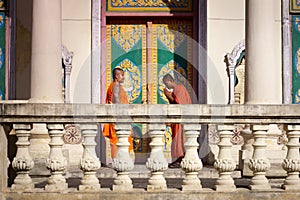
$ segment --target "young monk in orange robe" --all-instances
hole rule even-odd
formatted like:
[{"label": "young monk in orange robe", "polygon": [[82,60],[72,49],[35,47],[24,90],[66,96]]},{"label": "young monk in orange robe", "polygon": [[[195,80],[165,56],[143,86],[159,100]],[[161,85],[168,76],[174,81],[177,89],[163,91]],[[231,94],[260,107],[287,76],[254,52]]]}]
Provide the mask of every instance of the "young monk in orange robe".
[{"label": "young monk in orange robe", "polygon": [[[164,89],[164,93],[168,99],[170,104],[191,104],[192,102],[190,96],[188,92],[184,86],[180,84],[176,84],[173,77],[169,74],[167,74],[163,77],[163,81],[167,88]],[[171,154],[173,160],[176,160],[168,166],[172,168],[180,167],[180,163],[182,159],[184,156],[185,150],[184,145],[185,141],[185,137],[183,133],[182,126],[179,124],[171,124],[172,135]],[[174,89],[171,93],[170,89]]]},{"label": "young monk in orange robe", "polygon": [[[120,68],[115,68],[113,71],[113,81],[110,85],[107,91],[106,100],[106,104],[111,104],[115,103],[124,104],[129,104],[126,93],[124,89],[121,85],[122,84],[119,84],[124,82],[124,71]],[[116,133],[114,126],[114,124],[105,124],[103,130],[103,136],[107,137],[110,139],[111,153],[112,158],[115,158],[117,153],[117,148],[116,144],[118,139]],[[129,151],[133,149],[133,144],[132,137],[131,135],[128,139],[128,140],[130,144],[129,149]]]}]

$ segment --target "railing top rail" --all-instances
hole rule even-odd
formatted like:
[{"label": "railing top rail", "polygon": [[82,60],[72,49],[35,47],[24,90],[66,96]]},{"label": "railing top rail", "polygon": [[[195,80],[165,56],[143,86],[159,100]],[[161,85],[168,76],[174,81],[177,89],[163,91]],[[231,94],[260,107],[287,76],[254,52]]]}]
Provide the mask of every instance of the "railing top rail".
[{"label": "railing top rail", "polygon": [[115,122],[124,123],[196,123],[241,124],[245,123],[266,124],[273,123],[296,124],[300,124],[300,109],[299,105],[215,105],[202,104],[177,105],[152,105],[130,104],[132,105],[118,104],[109,105],[101,104],[54,104],[50,103],[38,104],[23,103],[11,101],[0,101],[0,123],[22,123],[26,122],[31,123],[93,123],[103,123]]}]

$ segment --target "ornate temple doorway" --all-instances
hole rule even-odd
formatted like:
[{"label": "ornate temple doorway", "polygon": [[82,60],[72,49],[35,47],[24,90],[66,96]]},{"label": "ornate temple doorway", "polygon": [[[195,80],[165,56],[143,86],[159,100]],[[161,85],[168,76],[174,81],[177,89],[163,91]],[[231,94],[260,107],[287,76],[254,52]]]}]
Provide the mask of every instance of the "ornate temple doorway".
[{"label": "ornate temple doorway", "polygon": [[[170,73],[178,83],[185,85],[194,101],[197,101],[196,93],[197,89],[197,71],[193,66],[193,62],[195,50],[193,50],[193,39],[195,36],[195,20],[193,17],[195,13],[190,7],[188,13],[176,15],[168,13],[152,13],[147,11],[146,13],[130,13],[131,17],[126,16],[121,13],[114,13],[106,12],[105,21],[105,30],[102,28],[102,35],[105,36],[105,51],[102,66],[105,66],[105,82],[102,80],[103,85],[101,86],[102,96],[105,96],[105,92],[112,80],[112,70],[117,67],[123,68],[125,75],[125,81],[123,85],[128,97],[130,104],[166,104],[168,102],[163,92],[164,85],[162,79],[165,74]],[[132,127],[134,134],[134,143],[135,159],[136,163],[144,162],[148,158],[150,137],[148,135],[147,126],[140,124],[133,124]],[[172,140],[170,127],[166,126],[166,130],[164,138],[166,157],[170,159],[170,145]],[[109,145],[106,145],[106,158],[110,158],[110,154]],[[109,10],[109,5],[105,8]],[[158,8],[153,7],[153,11]],[[189,1],[189,7],[192,1]],[[126,8],[120,8],[121,10]]]}]

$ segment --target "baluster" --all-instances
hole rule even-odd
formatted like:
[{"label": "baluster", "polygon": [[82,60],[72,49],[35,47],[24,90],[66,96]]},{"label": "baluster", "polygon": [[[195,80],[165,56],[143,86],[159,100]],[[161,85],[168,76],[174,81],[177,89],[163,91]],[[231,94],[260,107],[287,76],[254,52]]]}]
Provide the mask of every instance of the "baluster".
[{"label": "baluster", "polygon": [[185,146],[186,150],[185,155],[181,162],[180,166],[181,166],[182,170],[184,170],[186,175],[183,180],[182,191],[201,190],[202,188],[200,179],[198,177],[198,173],[202,168],[203,166],[198,154],[197,149],[199,146],[197,139],[199,136],[201,128],[201,124],[184,124],[184,126],[183,127],[186,139]]},{"label": "baluster", "polygon": [[63,175],[63,173],[66,167],[67,163],[66,159],[63,155],[62,150],[63,143],[62,136],[64,133],[64,128],[62,124],[47,124],[47,127],[50,138],[51,139],[49,143],[50,149],[50,153],[49,157],[46,162],[46,164],[47,168],[51,170],[51,175],[49,178],[48,183],[45,187],[46,192],[47,191],[52,191],[54,192],[59,191],[63,191],[67,190],[68,186],[65,178]]},{"label": "baluster", "polygon": [[30,176],[29,175],[29,171],[34,168],[34,163],[32,159],[29,154],[29,150],[28,148],[30,144],[29,140],[30,132],[31,128],[32,128],[30,124],[13,124],[13,128],[15,129],[18,140],[16,143],[17,149],[16,157],[13,160],[12,165],[13,169],[17,171],[17,175],[12,186],[12,190],[19,190],[23,191],[27,190],[31,191],[34,187],[34,185]]},{"label": "baluster", "polygon": [[124,124],[116,123],[115,126],[116,134],[118,138],[117,147],[118,148],[117,155],[115,159],[113,159],[112,166],[117,172],[117,177],[114,179],[113,190],[131,190],[133,187],[132,182],[129,176],[129,172],[133,169],[134,165],[129,153],[128,149],[129,147],[128,137],[130,136],[131,130],[131,125],[129,124]]},{"label": "baluster", "polygon": [[265,140],[267,132],[269,126],[267,125],[253,125],[253,129],[254,140],[253,147],[254,147],[252,160],[251,158],[249,161],[249,166],[250,170],[252,170],[254,175],[251,180],[250,183],[249,188],[252,190],[266,190],[271,189],[271,187],[268,180],[265,175],[266,175],[266,171],[270,169],[270,163],[266,156],[266,146]]},{"label": "baluster", "polygon": [[151,146],[151,151],[150,156],[147,161],[146,163],[146,167],[151,171],[151,176],[149,180],[149,182],[147,186],[147,191],[152,191],[163,190],[167,189],[166,181],[163,175],[164,175],[164,170],[168,169],[168,164],[164,156],[163,151],[163,140],[164,132],[166,128],[166,124],[149,124],[149,131],[151,139],[150,148]]},{"label": "baluster", "polygon": [[82,134],[84,138],[83,145],[84,149],[83,154],[81,161],[81,165],[80,166],[84,173],[84,175],[81,180],[81,184],[79,186],[79,190],[82,191],[96,191],[100,190],[100,186],[98,178],[96,176],[96,170],[98,170],[99,169],[101,165],[99,160],[96,155],[95,147],[96,145],[95,138],[97,134],[97,125],[89,124],[84,124],[80,126],[82,131]]},{"label": "baluster", "polygon": [[232,170],[233,172],[236,167],[236,165],[233,160],[231,152],[232,145],[230,140],[233,134],[232,130],[234,129],[234,125],[219,125],[218,128],[220,137],[220,141],[218,145],[219,147],[219,152],[218,157],[215,162],[214,166],[219,173],[219,177],[216,182],[215,187],[216,191],[224,191],[228,192],[237,190],[236,189],[236,185],[235,187],[234,182],[231,176]]},{"label": "baluster", "polygon": [[288,148],[287,155],[282,164],[283,168],[287,171],[287,176],[282,187],[286,190],[300,190],[300,182],[299,178],[300,164],[299,145],[300,131],[300,125],[288,125],[288,131],[289,131],[287,135],[288,137],[288,141],[287,146]]}]

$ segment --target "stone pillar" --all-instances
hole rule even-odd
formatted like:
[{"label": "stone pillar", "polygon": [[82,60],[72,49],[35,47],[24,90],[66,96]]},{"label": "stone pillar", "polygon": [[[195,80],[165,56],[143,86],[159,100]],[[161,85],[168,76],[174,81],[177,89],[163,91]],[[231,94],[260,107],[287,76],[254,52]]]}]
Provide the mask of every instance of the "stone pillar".
[{"label": "stone pillar", "polygon": [[33,0],[33,9],[32,40],[32,52],[31,85],[31,98],[29,102],[36,103],[50,102],[53,103],[63,103],[62,92],[62,75],[61,32],[61,0]]},{"label": "stone pillar", "polygon": [[151,171],[151,176],[147,187],[147,191],[152,191],[163,190],[167,189],[166,181],[163,175],[164,174],[163,170],[167,170],[168,166],[168,164],[164,156],[163,151],[163,139],[164,133],[166,126],[165,124],[149,124],[149,130],[151,139],[150,148],[151,146],[151,151],[150,156],[147,161],[146,164],[147,168]]},{"label": "stone pillar", "polygon": [[0,125],[0,145],[1,149],[0,154],[0,191],[5,191],[3,190],[7,189],[8,175],[7,169],[9,166],[10,162],[7,155],[8,149],[8,142],[7,137],[5,131],[4,125]]},{"label": "stone pillar", "polygon": [[184,179],[183,180],[182,191],[201,190],[202,188],[200,179],[198,177],[198,173],[202,168],[203,166],[198,154],[198,149],[199,145],[197,141],[198,136],[199,138],[201,128],[201,124],[184,124],[183,127],[186,139],[185,146],[186,150],[185,155],[181,162],[181,168],[185,171],[186,175]]},{"label": "stone pillar", "polygon": [[48,130],[51,140],[49,144],[50,148],[50,153],[49,157],[46,162],[46,164],[47,168],[51,170],[51,175],[45,188],[46,191],[54,192],[58,192],[66,191],[68,186],[65,178],[63,175],[63,173],[65,169],[67,164],[67,160],[66,159],[63,155],[62,150],[63,143],[62,136],[64,132],[64,128],[62,124],[48,124],[47,126]]},{"label": "stone pillar", "polygon": [[246,56],[245,79],[245,104],[281,104],[282,101],[281,72],[280,64],[275,62],[276,58],[275,57],[276,43],[275,36],[276,32],[275,29],[274,0],[246,0]]},{"label": "stone pillar", "polygon": [[251,190],[266,190],[271,189],[271,187],[267,178],[266,177],[266,171],[270,169],[270,163],[266,156],[266,146],[267,146],[265,142],[266,134],[268,129],[268,125],[253,125],[253,132],[254,138],[253,149],[254,147],[252,159],[249,160],[249,166],[250,170],[252,170],[254,175],[251,180],[249,186]]},{"label": "stone pillar", "polygon": [[95,139],[97,134],[97,129],[98,129],[97,125],[89,124],[84,124],[80,126],[81,128],[84,139],[83,143],[84,149],[83,155],[81,161],[81,169],[83,170],[84,174],[84,175],[81,181],[79,188],[80,191],[96,191],[100,190],[100,186],[98,178],[96,176],[96,170],[98,170],[99,169],[101,165],[99,159],[97,158],[95,149],[96,145]]},{"label": "stone pillar", "polygon": [[133,169],[134,165],[129,153],[128,149],[129,147],[128,137],[130,136],[131,130],[131,124],[126,124],[116,123],[115,126],[116,134],[118,138],[117,147],[118,148],[116,158],[113,159],[112,166],[117,172],[117,176],[114,180],[113,189],[115,191],[132,190],[133,189],[133,185],[131,180],[129,176],[129,172]]},{"label": "stone pillar", "polygon": [[300,158],[299,151],[300,143],[299,145],[300,131],[300,126],[298,125],[289,125],[288,127],[288,131],[289,131],[287,135],[288,137],[288,141],[287,145],[288,149],[287,155],[282,164],[283,168],[287,171],[288,176],[286,178],[282,187],[286,190],[300,190],[300,181],[299,177],[300,165]]},{"label": "stone pillar", "polygon": [[231,176],[232,170],[233,172],[236,167],[236,165],[233,160],[231,152],[232,150],[231,138],[233,134],[232,130],[234,129],[234,125],[220,125],[222,126],[218,126],[218,128],[220,136],[220,141],[218,145],[219,147],[219,154],[214,164],[214,166],[219,173],[219,177],[217,180],[215,185],[216,191],[222,191],[231,192],[236,190],[236,185],[235,187],[234,182]]},{"label": "stone pillar", "polygon": [[12,190],[19,190],[24,191],[28,190],[31,191],[34,187],[34,185],[30,176],[29,175],[29,171],[34,168],[34,163],[32,159],[29,154],[29,150],[28,148],[30,144],[29,139],[31,127],[31,125],[27,124],[13,124],[13,128],[15,129],[18,140],[16,143],[17,148],[17,152],[16,156],[13,160],[12,165],[13,169],[17,171],[17,175],[12,186]]}]

